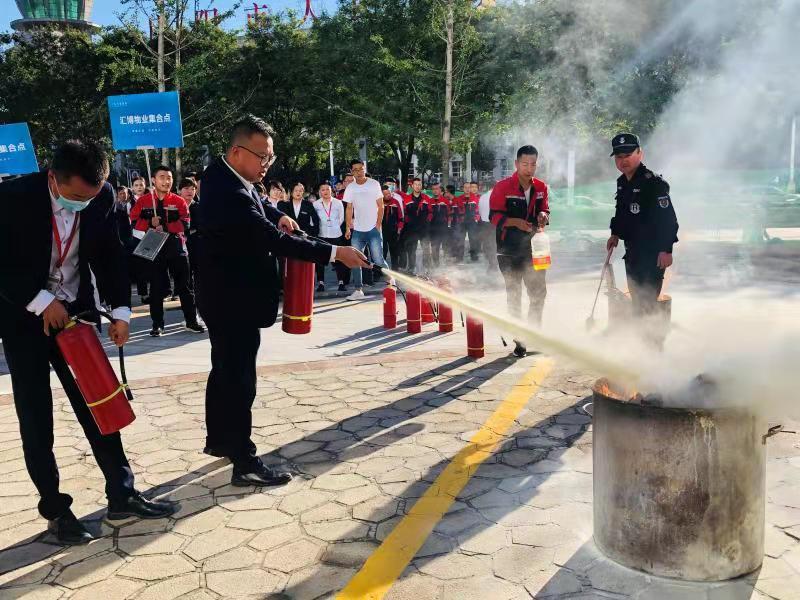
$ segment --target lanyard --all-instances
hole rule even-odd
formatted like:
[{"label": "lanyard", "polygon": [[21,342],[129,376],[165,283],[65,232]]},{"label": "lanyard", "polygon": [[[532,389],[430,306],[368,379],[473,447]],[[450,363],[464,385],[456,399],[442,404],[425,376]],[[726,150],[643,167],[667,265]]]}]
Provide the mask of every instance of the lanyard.
[{"label": "lanyard", "polygon": [[59,256],[55,266],[60,269],[69,251],[78,228],[80,215],[76,213],[72,228],[66,243],[66,247],[62,251],[61,244],[62,244],[56,221],[55,216],[51,214],[51,219],[53,232],[57,246]]},{"label": "lanyard", "polygon": [[331,214],[333,206],[332,201],[330,204],[330,208],[326,210],[325,207],[325,203],[326,202],[322,201],[322,205],[328,221],[332,220],[331,219]]}]

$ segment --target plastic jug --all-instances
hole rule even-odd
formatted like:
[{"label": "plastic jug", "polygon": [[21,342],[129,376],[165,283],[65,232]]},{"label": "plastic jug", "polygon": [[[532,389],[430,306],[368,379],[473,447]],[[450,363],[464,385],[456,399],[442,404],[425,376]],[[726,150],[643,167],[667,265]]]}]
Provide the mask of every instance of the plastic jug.
[{"label": "plastic jug", "polygon": [[550,269],[551,263],[550,242],[549,237],[545,232],[538,232],[533,237],[531,242],[532,250],[532,265],[535,271]]}]

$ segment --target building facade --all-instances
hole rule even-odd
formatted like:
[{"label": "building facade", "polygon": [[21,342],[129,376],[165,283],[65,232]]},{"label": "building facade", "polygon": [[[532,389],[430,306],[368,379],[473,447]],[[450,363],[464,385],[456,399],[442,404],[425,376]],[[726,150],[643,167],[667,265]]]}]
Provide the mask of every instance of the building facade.
[{"label": "building facade", "polygon": [[15,0],[23,18],[11,22],[12,29],[22,32],[29,32],[38,28],[48,28],[58,30],[73,28],[92,33],[98,30],[98,26],[90,22],[94,0]]}]

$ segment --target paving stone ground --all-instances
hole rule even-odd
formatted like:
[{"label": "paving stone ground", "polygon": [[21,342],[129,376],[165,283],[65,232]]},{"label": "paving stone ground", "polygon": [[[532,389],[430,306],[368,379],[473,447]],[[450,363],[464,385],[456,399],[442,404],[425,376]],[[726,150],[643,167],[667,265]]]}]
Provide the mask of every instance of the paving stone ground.
[{"label": "paving stone ground", "polygon": [[[122,434],[141,491],[181,501],[182,509],[173,519],[105,522],[104,481],[67,402],[55,394],[55,450],[61,470],[62,489],[75,497],[74,511],[100,538],[88,546],[64,549],[54,543],[36,509],[38,499],[24,467],[16,417],[9,397],[10,381],[0,351],[0,599],[201,600],[224,598],[311,600],[334,598],[508,394],[514,383],[541,358],[508,359],[496,332],[486,331],[487,358],[475,362],[462,358],[465,345],[463,330],[441,336],[430,331],[414,337],[380,330],[380,303],[374,299],[353,305],[333,297],[317,304],[311,336],[286,336],[276,326],[262,333],[258,392],[253,415],[256,442],[266,461],[291,467],[298,475],[290,485],[276,489],[232,488],[228,462],[202,454],[204,388],[209,356],[208,337],[180,332],[180,311],[167,312],[169,335],[157,340],[148,337],[149,318],[134,318],[128,374],[135,381],[137,421]],[[545,599],[690,600],[800,599],[800,434],[779,434],[769,440],[767,528],[764,564],[759,572],[737,581],[706,586],[663,580],[625,569],[602,557],[592,543],[592,467],[591,420],[584,411],[595,376],[559,360],[495,452],[479,468],[387,595],[388,600],[498,600]],[[547,326],[561,327],[585,314],[597,285],[602,250],[571,264],[562,254],[548,276]],[[730,268],[711,278],[679,253],[672,320],[680,323],[698,297],[712,289],[732,292],[751,271]],[[476,290],[472,298],[487,306],[503,306],[502,293]],[[326,362],[296,364],[312,355]],[[784,423],[789,430],[800,431],[800,424]]]},{"label": "paving stone ground", "polygon": [[[67,549],[55,545],[36,512],[37,496],[24,468],[13,405],[0,408],[0,598],[136,600],[243,598],[310,600],[335,596],[509,392],[516,381],[541,358],[534,356],[518,361],[496,353],[478,361],[449,357],[260,376],[254,413],[255,441],[268,462],[289,466],[299,475],[288,487],[255,490],[230,487],[228,462],[202,454],[204,382],[139,387],[135,404],[138,420],[123,432],[124,442],[140,487],[151,495],[180,499],[183,508],[174,518],[150,521],[105,522],[103,479],[66,401],[56,401],[56,448],[64,489],[75,496],[74,510],[101,538],[87,546]],[[386,597],[392,600],[519,600],[527,598],[673,600],[800,599],[800,435],[783,433],[769,440],[767,554],[761,572],[736,582],[700,586],[658,579],[622,568],[601,556],[592,543],[592,477],[591,418],[583,411],[594,375],[558,363],[509,431],[500,448],[478,470]]]}]

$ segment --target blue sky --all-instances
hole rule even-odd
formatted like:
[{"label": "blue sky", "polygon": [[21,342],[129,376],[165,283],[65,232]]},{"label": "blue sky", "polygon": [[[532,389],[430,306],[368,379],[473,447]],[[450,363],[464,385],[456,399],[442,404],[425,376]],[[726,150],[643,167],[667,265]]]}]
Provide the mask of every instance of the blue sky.
[{"label": "blue sky", "polygon": [[[92,21],[101,25],[114,25],[119,23],[116,14],[123,8],[118,0],[95,0],[92,16]],[[305,0],[258,0],[257,4],[260,6],[267,5],[271,12],[281,12],[291,8],[303,15],[305,11]],[[10,22],[21,17],[14,0],[0,0],[0,31],[10,31]],[[249,8],[251,14],[254,2],[244,2],[233,17],[227,23],[227,27],[234,28],[244,27],[247,18],[244,10]],[[210,4],[221,11],[228,10],[236,4],[236,0],[215,0],[212,4],[211,0],[197,0],[201,8],[207,8]],[[337,0],[311,0],[314,12],[318,14],[325,10],[332,13],[336,8]]]}]

